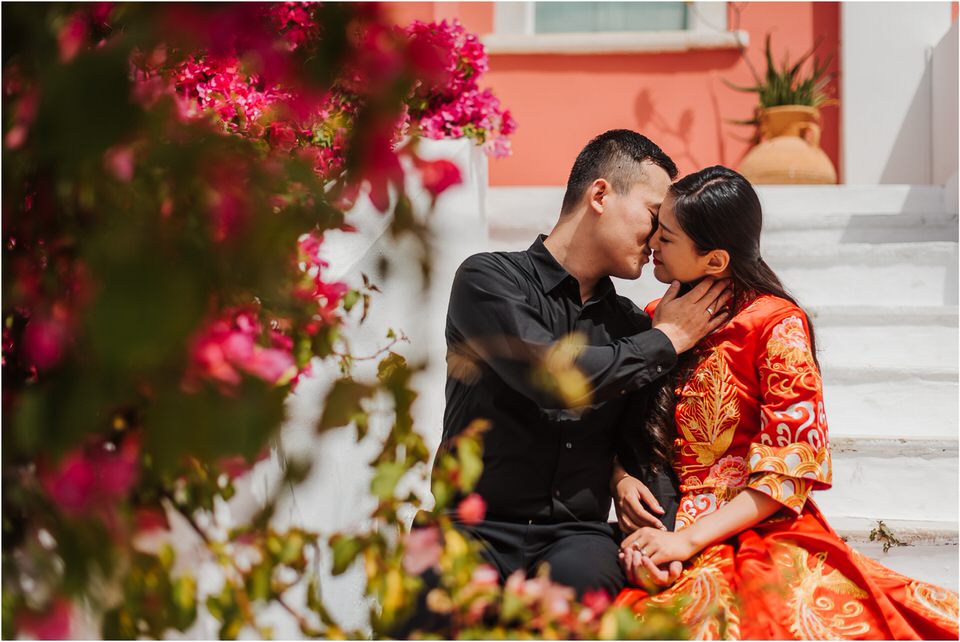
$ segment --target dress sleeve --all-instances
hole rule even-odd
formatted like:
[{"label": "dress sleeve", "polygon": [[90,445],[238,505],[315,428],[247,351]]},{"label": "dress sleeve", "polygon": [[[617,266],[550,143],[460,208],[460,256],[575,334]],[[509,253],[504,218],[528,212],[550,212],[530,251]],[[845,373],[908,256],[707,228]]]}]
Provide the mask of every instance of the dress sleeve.
[{"label": "dress sleeve", "polygon": [[811,491],[830,488],[832,481],[832,470],[823,400],[821,376],[813,358],[805,316],[798,308],[786,316],[781,316],[769,324],[763,334],[758,352],[759,381],[762,395],[759,433],[748,451],[749,487],[766,494],[797,513],[801,511]]},{"label": "dress sleeve", "polygon": [[669,339],[659,330],[651,329],[602,345],[577,347],[573,362],[584,378],[588,395],[582,399],[564,400],[537,385],[531,371],[543,362],[559,339],[547,324],[541,311],[529,301],[520,283],[501,265],[488,254],[479,254],[467,259],[461,266],[454,279],[448,312],[448,325],[456,331],[458,341],[466,344],[452,347],[481,360],[510,386],[545,409],[558,409],[598,402],[634,391],[666,374],[676,363],[676,354]]}]

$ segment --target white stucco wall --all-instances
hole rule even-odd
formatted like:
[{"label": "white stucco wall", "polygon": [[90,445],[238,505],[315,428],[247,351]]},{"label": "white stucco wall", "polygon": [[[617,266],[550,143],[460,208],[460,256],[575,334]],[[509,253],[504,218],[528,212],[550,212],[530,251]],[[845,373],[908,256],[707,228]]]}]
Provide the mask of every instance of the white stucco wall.
[{"label": "white stucco wall", "polygon": [[958,67],[958,23],[954,22],[947,33],[933,49],[931,74],[932,88],[932,133],[933,137],[932,174],[933,183],[946,185],[952,211],[957,212],[958,140],[958,124],[960,120],[958,113],[958,78],[960,74]]},{"label": "white stucco wall", "polygon": [[951,91],[948,70],[935,75],[942,81],[936,89],[932,61],[934,50],[951,28],[950,2],[843,2],[841,8],[842,74],[841,78],[842,152],[843,175],[847,184],[943,184],[947,179],[935,177],[935,139],[941,135],[942,119],[948,115],[933,103],[952,92],[953,124],[952,139],[956,145],[956,52]]}]

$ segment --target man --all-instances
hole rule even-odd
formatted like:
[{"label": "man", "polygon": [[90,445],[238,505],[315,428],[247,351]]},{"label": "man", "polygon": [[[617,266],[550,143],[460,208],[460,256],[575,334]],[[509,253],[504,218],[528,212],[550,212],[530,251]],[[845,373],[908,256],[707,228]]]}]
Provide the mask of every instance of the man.
[{"label": "man", "polygon": [[[487,518],[478,525],[457,527],[482,543],[486,557],[504,579],[519,568],[532,575],[540,564],[549,563],[552,580],[573,587],[579,594],[598,588],[615,595],[626,583],[618,559],[618,535],[607,521],[611,498],[610,481],[615,455],[630,459],[625,451],[628,433],[642,427],[638,390],[668,373],[682,353],[726,320],[718,313],[728,298],[721,283],[703,283],[681,298],[676,296],[680,284],[674,283],[651,319],[628,299],[617,295],[610,277],[637,279],[650,254],[647,243],[655,228],[658,209],[678,171],[669,157],[644,136],[629,130],[611,130],[595,138],[580,152],[570,174],[559,219],[549,236],[538,238],[527,251],[484,253],[469,257],[459,268],[452,289],[447,319],[448,371],[443,438],[445,444],[477,419],[488,419],[491,428],[484,434],[484,470],[475,490],[487,501]],[[587,343],[577,350],[574,364],[586,382],[585,390],[575,394],[539,384],[536,374],[558,342],[576,332]],[[647,494],[647,502],[656,510],[656,502]]]}]

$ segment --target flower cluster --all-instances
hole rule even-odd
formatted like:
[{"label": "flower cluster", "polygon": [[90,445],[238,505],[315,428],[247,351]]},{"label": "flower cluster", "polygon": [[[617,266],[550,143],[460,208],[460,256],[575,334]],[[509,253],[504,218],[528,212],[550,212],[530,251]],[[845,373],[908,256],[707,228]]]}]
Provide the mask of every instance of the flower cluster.
[{"label": "flower cluster", "polygon": [[303,275],[300,282],[295,288],[294,294],[299,298],[316,304],[316,312],[306,327],[307,333],[313,335],[324,325],[333,325],[339,323],[338,310],[342,301],[348,290],[348,286],[342,282],[329,282],[324,279],[323,270],[330,265],[320,255],[320,250],[323,240],[322,234],[309,233],[302,236],[298,242],[298,263]]},{"label": "flower cluster", "polygon": [[467,137],[482,143],[485,151],[490,155],[497,158],[508,156],[510,152],[510,142],[507,137],[516,129],[516,124],[509,111],[501,110],[499,99],[488,89],[482,90],[473,89],[458,95],[453,101],[442,103],[424,114],[420,121],[423,134],[432,139]]},{"label": "flower cluster", "polygon": [[406,28],[405,32],[415,46],[433,50],[442,73],[422,83],[416,94],[424,99],[453,100],[460,94],[477,89],[477,77],[488,70],[488,60],[484,49],[477,36],[466,31],[462,24],[455,20],[451,24],[445,20],[439,23],[427,23],[416,21]]},{"label": "flower cluster", "polygon": [[[410,216],[405,173],[415,171],[434,199],[462,179],[455,163],[418,157],[416,137],[428,128],[433,136],[467,136],[485,144],[508,135],[514,123],[475,82],[487,64],[478,40],[455,25],[437,25],[437,38],[414,38],[386,21],[374,4],[338,3],[113,4],[14,6],[3,12],[17,38],[4,53],[3,107],[9,115],[2,137],[10,165],[4,194],[2,352],[5,434],[3,636],[67,637],[78,604],[90,605],[90,621],[104,638],[160,637],[190,628],[202,608],[221,622],[221,637],[270,636],[259,620],[261,607],[281,601],[307,636],[344,637],[314,590],[293,607],[288,589],[308,583],[317,536],[303,531],[273,532],[267,524],[281,493],[307,477],[310,462],[289,460],[264,511],[233,531],[218,525],[215,508],[232,497],[232,481],[268,454],[285,415],[284,400],[313,362],[330,357],[345,378],[325,399],[319,431],[354,424],[363,439],[369,414],[359,402],[376,394],[393,395],[395,419],[376,466],[377,521],[398,526],[398,510],[411,499],[391,499],[399,475],[426,468],[429,453],[410,416],[413,370],[393,352],[381,362],[376,383],[353,382],[351,348],[339,331],[361,300],[365,316],[375,284],[354,290],[330,279],[321,251],[324,230],[350,230],[348,210],[364,186],[379,209],[401,202],[408,209],[391,220],[393,236],[421,243],[425,269],[430,259],[427,231]],[[372,570],[368,594],[387,597],[383,611],[395,619],[409,604],[414,578],[402,576],[402,554],[375,555],[381,537],[374,533],[359,550],[340,547],[334,555],[362,554]],[[176,566],[172,547],[151,546],[172,537],[170,514],[193,530],[227,580],[219,594],[201,596],[194,570]],[[486,506],[470,490],[481,465],[476,444],[458,465],[459,516],[465,523],[482,519]],[[422,122],[464,100],[463,115],[448,110],[455,128]],[[234,544],[259,561],[246,565],[229,551]],[[107,606],[98,600],[106,593],[124,598]],[[489,572],[480,571],[477,586],[489,585]]]},{"label": "flower cluster", "polygon": [[418,89],[419,107],[414,116],[425,136],[435,139],[468,137],[483,145],[486,152],[493,157],[504,157],[510,154],[509,136],[515,131],[517,125],[509,111],[501,108],[500,102],[490,89],[479,89],[478,79],[488,68],[488,60],[482,44],[476,36],[467,32],[458,21],[449,22],[445,21],[438,23],[415,22],[405,30],[413,42],[425,44],[440,52],[444,73],[440,81],[422,84]]},{"label": "flower cluster", "polygon": [[118,500],[126,497],[136,481],[139,471],[140,439],[137,434],[126,434],[118,446],[114,441],[96,441],[88,446],[79,448],[68,453],[55,465],[48,462],[41,462],[39,477],[42,487],[52,501],[69,515],[80,515],[93,511],[104,511],[103,515],[108,523],[114,521],[114,513]]},{"label": "flower cluster", "polygon": [[263,346],[258,343],[264,332],[256,313],[252,310],[229,311],[202,329],[193,342],[191,364],[185,383],[188,389],[196,388],[198,380],[209,380],[220,384],[222,390],[229,391],[241,382],[241,373],[246,373],[273,385],[281,385],[291,380],[297,372],[292,352],[292,342],[289,337],[273,329],[268,331],[269,345]]},{"label": "flower cluster", "polygon": [[225,56],[221,58],[206,56],[190,56],[173,70],[176,92],[186,107],[188,115],[197,116],[204,112],[211,112],[232,133],[250,133],[255,136],[265,134],[261,120],[271,107],[289,98],[289,94],[275,87],[265,87],[256,74],[245,72],[237,56]]}]

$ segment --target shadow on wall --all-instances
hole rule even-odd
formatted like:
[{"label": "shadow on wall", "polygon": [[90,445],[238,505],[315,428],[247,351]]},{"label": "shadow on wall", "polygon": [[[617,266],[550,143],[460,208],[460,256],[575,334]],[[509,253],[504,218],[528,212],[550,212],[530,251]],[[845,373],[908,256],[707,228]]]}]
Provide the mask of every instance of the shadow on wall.
[{"label": "shadow on wall", "polygon": [[670,146],[665,150],[677,164],[682,159],[688,160],[693,167],[700,168],[701,164],[691,151],[690,135],[694,122],[694,114],[692,109],[688,108],[681,111],[677,116],[673,125],[658,109],[650,89],[645,87],[638,93],[634,103],[634,108],[638,131],[647,131],[652,127],[659,130],[660,134],[669,137],[669,141],[662,141],[657,144]]},{"label": "shadow on wall", "polygon": [[934,132],[931,123],[932,106],[931,95],[931,67],[929,58],[890,152],[880,180],[880,184],[930,184],[932,180],[932,148]]}]

